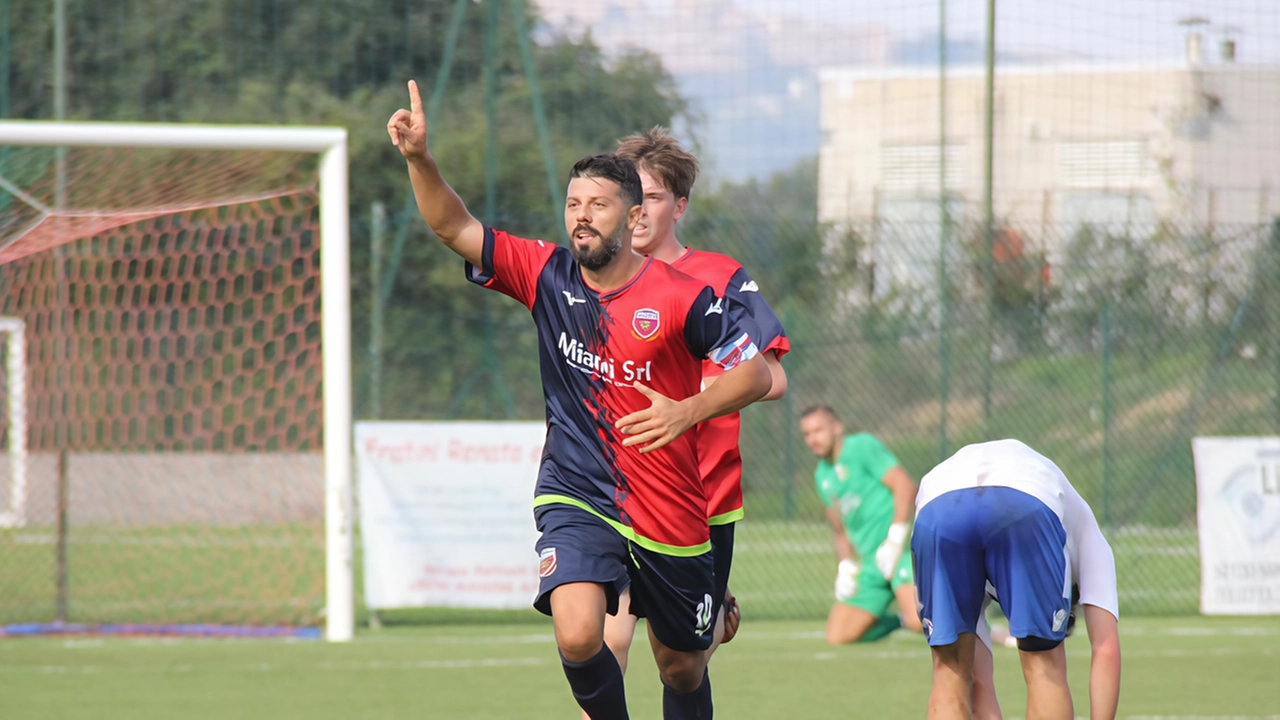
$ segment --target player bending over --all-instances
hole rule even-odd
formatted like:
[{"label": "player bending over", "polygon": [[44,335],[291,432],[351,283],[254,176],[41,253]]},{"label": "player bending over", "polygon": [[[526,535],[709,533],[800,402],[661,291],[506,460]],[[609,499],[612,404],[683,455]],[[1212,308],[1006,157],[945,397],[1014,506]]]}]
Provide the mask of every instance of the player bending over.
[{"label": "player bending over", "polygon": [[[594,720],[620,720],[628,718],[622,672],[602,637],[606,614],[616,612],[619,589],[630,583],[632,612],[647,617],[651,644],[664,687],[664,718],[711,718],[712,698],[706,663],[717,607],[705,498],[693,436],[684,432],[710,417],[734,411],[764,396],[770,388],[769,371],[753,340],[754,326],[745,310],[705,284],[631,251],[631,235],[643,211],[641,183],[633,163],[611,154],[579,160],[571,172],[564,213],[570,248],[519,238],[479,223],[445,182],[426,146],[427,128],[416,84],[410,81],[411,110],[398,110],[388,122],[388,133],[405,158],[420,213],[443,243],[466,260],[467,279],[518,299],[532,312],[538,332],[540,368],[546,402],[548,431],[534,499],[541,581],[535,607],[553,617],[555,635],[567,680],[580,707]],[[715,385],[700,393],[703,358],[717,362],[726,372]]]},{"label": "player bending over", "polygon": [[[775,314],[764,300],[758,286],[741,265],[728,256],[684,246],[677,238],[675,226],[686,210],[699,167],[697,159],[659,126],[618,140],[617,154],[636,163],[644,195],[644,211],[633,234],[632,247],[637,252],[667,263],[686,274],[710,285],[719,295],[734,300],[748,309],[761,333],[757,340],[771,371],[771,390],[762,400],[775,400],[786,393],[786,376],[778,359],[790,349],[789,341]],[[740,414],[731,413],[699,423],[695,431],[700,473],[705,483],[708,503],[707,514],[714,559],[717,601],[724,599],[718,621],[712,649],[733,637],[740,616],[727,589],[733,555],[734,523],[743,517],[742,466],[739,444]],[[625,611],[630,590],[622,591],[619,613],[606,618],[605,639],[624,671],[637,619]],[[703,361],[703,384],[709,387],[724,370],[715,362]]]},{"label": "player bending over", "polygon": [[927,712],[930,720],[1000,717],[990,680],[990,642],[983,634],[982,616],[988,601],[995,598],[1009,620],[1009,633],[1016,638],[1027,691],[1027,720],[1069,720],[1074,717],[1063,642],[1069,626],[1076,585],[1092,650],[1089,717],[1093,720],[1114,720],[1120,688],[1120,651],[1117,627],[1118,605],[1113,554],[1088,505],[1055,464],[1016,439],[965,446],[926,475],[920,482],[915,529],[911,543],[924,627],[933,657],[933,683]]},{"label": "player bending over", "polygon": [[[915,504],[916,485],[887,448],[869,433],[845,436],[843,425],[830,407],[819,404],[804,411],[799,422],[806,443],[819,460],[813,476],[832,528],[838,563],[834,605],[827,621],[826,638],[831,645],[880,639],[900,626],[918,633],[922,629],[916,611],[916,598],[910,558],[905,551]],[[890,604],[897,599],[898,613],[889,612]]]}]

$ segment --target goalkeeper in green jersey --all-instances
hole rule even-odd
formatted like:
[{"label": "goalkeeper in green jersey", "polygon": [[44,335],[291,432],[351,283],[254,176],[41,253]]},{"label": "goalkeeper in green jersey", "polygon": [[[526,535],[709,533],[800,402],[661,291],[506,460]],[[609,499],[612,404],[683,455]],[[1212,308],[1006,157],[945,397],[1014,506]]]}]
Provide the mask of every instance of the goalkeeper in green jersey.
[{"label": "goalkeeper in green jersey", "polygon": [[[806,410],[799,420],[806,444],[819,459],[814,478],[833,530],[834,544],[839,561],[835,589],[835,602],[828,619],[825,638],[831,644],[878,640],[899,627],[921,633],[908,539],[915,508],[916,484],[884,445],[868,433],[845,435],[842,424],[829,406],[816,406]],[[898,613],[888,610],[896,598]]]}]

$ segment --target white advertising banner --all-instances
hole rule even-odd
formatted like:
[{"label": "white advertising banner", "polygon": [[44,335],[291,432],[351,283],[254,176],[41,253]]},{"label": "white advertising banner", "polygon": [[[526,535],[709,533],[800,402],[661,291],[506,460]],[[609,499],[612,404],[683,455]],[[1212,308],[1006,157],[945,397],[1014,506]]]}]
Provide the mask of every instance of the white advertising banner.
[{"label": "white advertising banner", "polygon": [[534,550],[537,535],[532,514],[532,498],[546,429],[538,422],[358,422],[355,427],[366,604],[373,609],[421,607],[529,608],[538,588],[538,558]]},{"label": "white advertising banner", "polygon": [[1201,611],[1207,614],[1280,614],[1280,438],[1273,437],[1237,438],[1194,438],[1192,442],[1197,484],[1197,505],[1201,566]]}]

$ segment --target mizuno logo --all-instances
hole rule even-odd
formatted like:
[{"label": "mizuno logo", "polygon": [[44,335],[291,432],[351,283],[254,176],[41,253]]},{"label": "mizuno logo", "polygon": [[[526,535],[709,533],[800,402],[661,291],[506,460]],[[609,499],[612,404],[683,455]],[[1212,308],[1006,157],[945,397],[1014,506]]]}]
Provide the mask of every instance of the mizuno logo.
[{"label": "mizuno logo", "polygon": [[574,297],[570,291],[566,290],[562,292],[566,298],[569,307],[571,307],[576,303],[586,303],[586,299]]},{"label": "mizuno logo", "polygon": [[722,298],[716,298],[715,302],[710,305],[704,314],[704,316],[708,316],[712,314],[723,314]]},{"label": "mizuno logo", "polygon": [[739,292],[759,292],[759,288],[757,284],[754,280],[746,282],[740,288]]}]

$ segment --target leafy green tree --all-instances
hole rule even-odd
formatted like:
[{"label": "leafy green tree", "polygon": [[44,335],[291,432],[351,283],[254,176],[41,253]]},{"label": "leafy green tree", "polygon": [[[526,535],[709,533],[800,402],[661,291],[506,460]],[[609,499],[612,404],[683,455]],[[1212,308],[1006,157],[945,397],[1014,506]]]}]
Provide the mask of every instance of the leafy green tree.
[{"label": "leafy green tree", "polygon": [[855,256],[842,252],[844,244],[828,253],[826,246],[832,230],[817,220],[817,158],[806,158],[788,170],[775,174],[765,181],[750,179],[739,184],[727,183],[707,194],[695,186],[688,215],[681,221],[680,236],[688,244],[727,254],[743,263],[767,294],[776,310],[819,306],[830,300],[827,284],[839,284],[856,264]]},{"label": "leafy green tree", "polygon": [[[387,313],[383,395],[385,417],[542,415],[533,327],[525,310],[513,301],[468,286],[460,262],[429,235],[411,203],[403,161],[386,139],[385,120],[408,100],[404,82],[414,77],[429,97],[443,61],[455,0],[334,0],[318,3],[290,0],[125,0],[109,3],[68,3],[68,114],[73,119],[105,120],[337,125],[349,129],[357,412],[366,410],[368,311],[373,292],[368,279],[370,205],[382,200],[392,212],[390,234],[408,232]],[[476,215],[521,235],[557,239],[562,233],[561,186],[550,189],[533,113],[533,100],[508,0],[503,0],[493,65],[496,82],[496,189],[493,218],[484,218],[486,178],[485,7],[468,1],[431,147],[446,176]],[[591,38],[556,35],[541,44],[530,42],[543,96],[557,182],[567,182],[567,168],[582,155],[611,149],[617,137],[654,124],[669,125],[687,109],[671,76],[654,55],[633,50],[609,57]],[[47,0],[11,0],[12,26],[11,78],[11,115],[26,118],[52,117],[51,5]],[[530,32],[539,22],[532,3],[524,2],[524,27]]]}]

